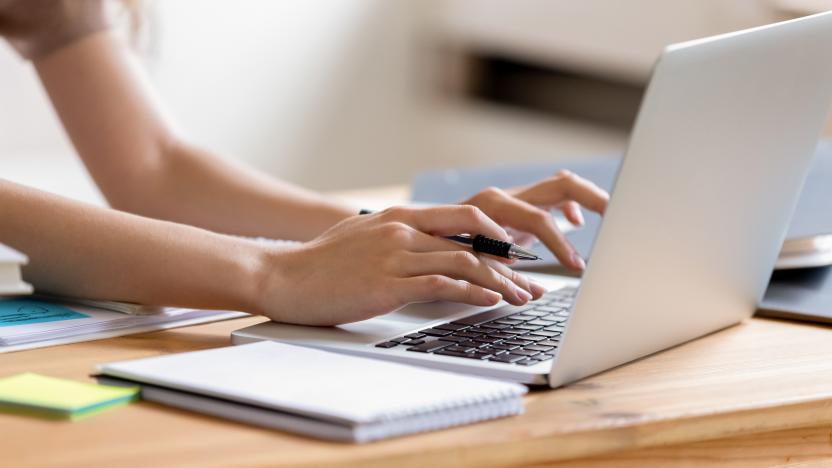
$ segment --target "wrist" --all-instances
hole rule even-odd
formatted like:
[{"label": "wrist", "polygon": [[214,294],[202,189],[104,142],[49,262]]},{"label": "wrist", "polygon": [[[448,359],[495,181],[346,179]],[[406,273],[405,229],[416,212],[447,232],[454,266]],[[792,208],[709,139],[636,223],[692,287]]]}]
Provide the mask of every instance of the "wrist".
[{"label": "wrist", "polygon": [[298,248],[276,248],[272,246],[257,246],[261,247],[258,252],[251,273],[250,286],[247,301],[248,311],[255,314],[267,316],[276,320],[280,319],[275,312],[279,307],[274,302],[274,298],[282,295],[274,293],[280,291],[287,291],[286,286],[288,273],[291,269],[288,265],[292,252]]}]

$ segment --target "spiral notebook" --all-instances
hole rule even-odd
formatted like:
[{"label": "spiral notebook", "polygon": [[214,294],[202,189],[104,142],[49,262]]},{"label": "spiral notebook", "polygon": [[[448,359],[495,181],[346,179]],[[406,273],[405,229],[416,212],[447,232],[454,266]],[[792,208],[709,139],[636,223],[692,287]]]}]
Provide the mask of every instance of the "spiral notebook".
[{"label": "spiral notebook", "polygon": [[97,377],[102,384],[141,385],[141,399],[237,421],[325,439],[360,443],[477,422],[521,413],[525,387],[521,385],[351,356],[273,342],[265,342],[99,365]]}]

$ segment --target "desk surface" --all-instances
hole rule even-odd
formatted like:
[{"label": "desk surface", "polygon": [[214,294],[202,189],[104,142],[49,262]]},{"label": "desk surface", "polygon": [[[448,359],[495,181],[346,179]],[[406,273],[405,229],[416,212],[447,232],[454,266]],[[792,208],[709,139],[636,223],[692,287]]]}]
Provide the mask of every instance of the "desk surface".
[{"label": "desk surface", "polygon": [[[522,416],[362,446],[328,443],[198,415],[141,402],[75,423],[47,421],[0,414],[0,451],[4,460],[14,460],[19,465],[58,466],[140,466],[151,460],[168,464],[200,466],[253,465],[284,466],[535,466],[567,459],[594,457],[581,466],[627,461],[638,466],[666,465],[670,457],[685,453],[666,448],[677,443],[708,458],[718,453],[736,456],[734,448],[709,442],[689,443],[731,437],[745,448],[743,464],[752,456],[758,461],[785,460],[785,454],[770,454],[777,440],[816,450],[813,454],[830,455],[828,430],[818,428],[832,423],[832,329],[819,326],[754,318],[739,325],[557,390],[534,391],[526,397],[526,413]],[[29,371],[76,379],[86,378],[96,363],[229,345],[229,332],[264,320],[260,318],[247,318],[193,327],[0,355],[0,375]],[[747,435],[765,432],[780,435],[767,438]]]},{"label": "desk surface", "polygon": [[[753,318],[742,324],[555,391],[535,391],[526,398],[526,412],[523,416],[362,446],[327,443],[197,415],[142,402],[75,423],[45,421],[0,414],[0,451],[5,459],[41,465],[134,466],[151,459],[186,465],[210,466],[231,464],[321,466],[441,466],[450,462],[474,467],[534,464],[617,451],[832,423],[832,331],[823,327]],[[256,317],[173,330],[10,354],[0,356],[1,374],[29,371],[76,379],[86,378],[96,363],[229,345],[230,331],[264,320]]]}]

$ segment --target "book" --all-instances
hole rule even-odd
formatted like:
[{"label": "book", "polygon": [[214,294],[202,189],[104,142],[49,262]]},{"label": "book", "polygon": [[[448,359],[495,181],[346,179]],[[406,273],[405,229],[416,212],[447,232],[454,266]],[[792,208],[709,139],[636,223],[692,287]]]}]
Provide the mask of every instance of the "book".
[{"label": "book", "polygon": [[30,294],[32,291],[32,286],[22,280],[21,267],[28,263],[28,258],[21,253],[5,245],[0,244],[0,296],[6,296]]},{"label": "book", "polygon": [[48,301],[33,297],[0,299],[0,353],[63,344],[107,338],[129,334],[160,330],[233,318],[249,316],[242,312],[215,310],[202,310],[167,308],[160,312],[150,315],[132,315],[96,307],[90,307],[71,303]]},{"label": "book", "polygon": [[88,417],[105,410],[126,404],[135,399],[138,394],[138,387],[128,388],[120,386],[108,386],[55,378],[31,373],[23,373],[0,379],[0,411],[33,416],[49,419],[61,419],[76,420]]},{"label": "book", "polygon": [[237,421],[325,439],[360,443],[445,428],[522,413],[522,396],[527,390],[522,385],[352,356],[268,341],[250,344],[98,365],[97,377],[102,383],[140,385],[142,399]]}]

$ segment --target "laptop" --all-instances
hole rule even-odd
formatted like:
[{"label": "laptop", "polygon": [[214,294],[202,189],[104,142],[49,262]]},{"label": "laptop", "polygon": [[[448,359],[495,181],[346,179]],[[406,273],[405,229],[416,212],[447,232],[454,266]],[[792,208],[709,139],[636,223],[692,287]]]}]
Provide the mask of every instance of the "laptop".
[{"label": "laptop", "polygon": [[337,327],[309,327],[268,322],[234,331],[233,343],[274,340],[328,350],[520,382],[558,387],[741,322],[752,315],[765,289],[811,161],[832,97],[832,16],[831,12],[762,27],[673,45],[664,50],[656,64],[587,267],[581,280],[547,274],[533,277],[551,289],[542,299],[523,306],[500,305],[489,309],[449,303],[414,304],[384,316]]}]

